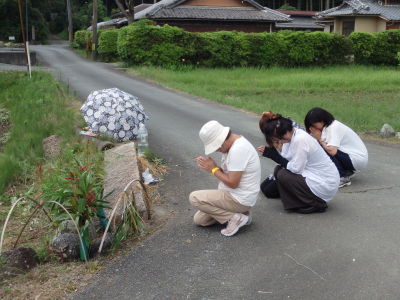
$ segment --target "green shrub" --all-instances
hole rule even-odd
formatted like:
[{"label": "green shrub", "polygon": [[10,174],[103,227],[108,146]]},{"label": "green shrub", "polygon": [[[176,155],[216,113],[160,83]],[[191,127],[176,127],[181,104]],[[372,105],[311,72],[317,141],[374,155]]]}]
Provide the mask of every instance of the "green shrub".
[{"label": "green shrub", "polygon": [[376,41],[373,53],[371,54],[372,63],[376,65],[397,65],[398,63],[397,58],[397,54],[400,50],[400,30],[389,30],[384,32],[375,33]]},{"label": "green shrub", "polygon": [[148,26],[155,25],[157,24],[153,21],[148,19],[141,19],[137,21],[134,21],[136,22],[130,24],[129,26]]},{"label": "green shrub", "polygon": [[119,30],[117,29],[111,29],[109,30],[104,30],[99,37],[98,44],[98,51],[102,58],[106,61],[110,61],[117,58],[118,54],[117,50],[117,46],[118,34]]},{"label": "green shrub", "polygon": [[310,65],[314,62],[315,53],[314,48],[312,43],[312,39],[310,35],[304,32],[294,32],[286,36],[285,35],[286,46],[288,50],[287,53],[287,66],[305,66]]},{"label": "green shrub", "polygon": [[79,30],[75,32],[74,37],[74,44],[79,48],[86,48],[87,38],[88,33],[89,35],[89,31],[85,30]]},{"label": "green shrub", "polygon": [[371,56],[372,56],[375,50],[375,46],[377,41],[376,35],[371,33],[357,32],[353,32],[349,37],[353,44],[352,49],[353,47],[354,60],[356,64],[372,64]]},{"label": "green shrub", "polygon": [[349,56],[353,54],[352,41],[347,37],[337,33],[331,33],[332,38],[330,42],[329,51],[329,60],[328,64],[344,64],[349,62]]},{"label": "green shrub", "polygon": [[245,34],[240,32],[228,31],[218,31],[220,32],[204,33],[199,34],[201,48],[198,49],[203,54],[199,55],[204,58],[199,64],[210,67],[222,67],[247,66],[247,58],[249,54],[249,50],[248,41],[244,38]]},{"label": "green shrub", "polygon": [[359,64],[374,64],[397,65],[400,48],[400,30],[391,30],[375,34],[367,33],[354,33],[348,37],[334,33],[316,32],[310,33],[285,30],[274,33],[246,33],[231,31],[225,31],[201,33],[190,33],[178,28],[166,25],[162,27],[149,25],[150,20],[141,20],[120,30],[118,35],[117,52],[122,59],[129,64],[138,64],[163,66],[196,65],[208,67],[265,66],[287,66],[291,67],[302,66],[322,66],[342,64],[348,63],[350,55],[354,54],[355,62]]},{"label": "green shrub", "polygon": [[351,43],[347,38],[342,35],[323,32],[315,32],[311,33],[306,34],[310,39],[311,44],[313,48],[314,56],[313,60],[315,65],[329,65],[342,64],[346,62],[346,56],[351,54]]},{"label": "green shrub", "polygon": [[247,61],[249,66],[265,66],[286,65],[286,57],[285,53],[287,53],[286,44],[282,35],[274,33],[249,33],[244,36],[244,39],[248,41],[248,48],[249,46]]},{"label": "green shrub", "polygon": [[190,40],[191,34],[179,28],[166,25],[162,27],[156,26],[147,26],[136,25],[132,26],[127,26],[120,29],[118,37],[117,50],[120,57],[128,64],[139,64],[165,66],[177,65],[181,64],[183,59],[188,55],[188,51],[186,45]]}]

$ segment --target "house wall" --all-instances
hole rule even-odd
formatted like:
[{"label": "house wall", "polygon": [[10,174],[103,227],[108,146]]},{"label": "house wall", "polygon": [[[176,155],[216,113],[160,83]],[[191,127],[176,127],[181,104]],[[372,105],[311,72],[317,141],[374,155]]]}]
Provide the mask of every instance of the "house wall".
[{"label": "house wall", "polygon": [[387,22],[383,19],[379,18],[378,21],[377,28],[377,32],[386,31],[387,29]]},{"label": "house wall", "polygon": [[[386,21],[378,17],[371,17],[357,16],[359,17],[355,17],[354,33],[355,32],[378,32],[387,30],[386,25]],[[345,21],[349,21],[352,19],[350,18],[337,17],[334,21],[334,32],[336,32],[342,34],[343,30],[343,22]]]},{"label": "house wall", "polygon": [[251,7],[253,6],[244,1],[236,0],[189,0],[185,2],[180,5],[200,6],[215,6],[234,7]]},{"label": "house wall", "polygon": [[339,33],[341,34],[342,32],[342,19],[340,18],[335,18],[334,21],[334,32]]},{"label": "house wall", "polygon": [[362,17],[360,16],[355,18],[355,32],[377,32],[378,30],[378,18],[376,17]]}]

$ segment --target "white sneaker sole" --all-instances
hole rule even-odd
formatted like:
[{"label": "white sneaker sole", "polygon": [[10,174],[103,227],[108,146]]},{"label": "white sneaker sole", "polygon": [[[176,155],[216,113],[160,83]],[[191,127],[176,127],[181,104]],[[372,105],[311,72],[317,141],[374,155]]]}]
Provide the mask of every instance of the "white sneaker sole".
[{"label": "white sneaker sole", "polygon": [[226,228],[222,230],[221,229],[221,234],[228,237],[232,236],[237,233],[240,228],[246,225],[247,225],[247,224],[250,219],[250,223],[251,221],[249,216],[246,221],[246,218],[243,218],[236,228],[231,232],[227,233],[224,233],[224,232]]},{"label": "white sneaker sole", "polygon": [[339,189],[340,188],[347,186],[350,186],[351,185],[351,181],[349,182],[347,182],[339,185]]},{"label": "white sneaker sole", "polygon": [[248,216],[248,220],[245,225],[250,225],[252,222],[252,215],[250,214],[248,215],[246,216]]}]

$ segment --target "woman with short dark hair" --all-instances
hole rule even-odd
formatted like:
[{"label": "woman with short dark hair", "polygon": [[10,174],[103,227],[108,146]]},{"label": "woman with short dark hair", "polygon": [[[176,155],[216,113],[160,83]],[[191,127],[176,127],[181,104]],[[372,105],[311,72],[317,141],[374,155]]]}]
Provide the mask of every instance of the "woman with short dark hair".
[{"label": "woman with short dark hair", "polygon": [[[337,191],[339,183],[339,174],[333,163],[314,138],[301,129],[293,127],[292,121],[277,114],[268,111],[264,113],[260,122],[260,128],[267,142],[268,146],[264,150],[263,156],[270,158],[279,164],[275,169],[274,173],[282,202],[285,209],[299,213],[307,213],[324,212],[327,207],[327,202],[333,199]],[[282,151],[280,154],[273,144],[282,143]]]},{"label": "woman with short dark hair", "polygon": [[344,124],[336,120],[331,113],[319,107],[315,107],[308,112],[304,120],[306,131],[312,135],[320,144],[328,154],[337,167],[341,178],[340,187],[346,186],[351,184],[350,177],[356,172],[365,168],[368,162],[368,151],[361,139],[353,130]]}]

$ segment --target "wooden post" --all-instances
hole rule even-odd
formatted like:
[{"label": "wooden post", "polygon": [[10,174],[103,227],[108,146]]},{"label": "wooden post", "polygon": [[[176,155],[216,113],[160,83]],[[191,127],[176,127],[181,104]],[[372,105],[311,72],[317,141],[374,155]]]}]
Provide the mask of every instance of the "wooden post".
[{"label": "wooden post", "polygon": [[72,17],[71,0],[67,0],[67,5],[68,23],[68,34],[69,42],[72,42],[73,40],[73,28]]},{"label": "wooden post", "polygon": [[92,45],[91,49],[92,53],[92,59],[95,60],[96,60],[97,54],[97,0],[93,0],[93,10],[92,29]]},{"label": "wooden post", "polygon": [[27,48],[25,35],[23,21],[22,9],[21,2],[22,1],[18,0],[18,4],[20,20],[20,25],[22,37],[24,45],[25,53],[25,57],[26,63],[28,66],[28,59]]}]

